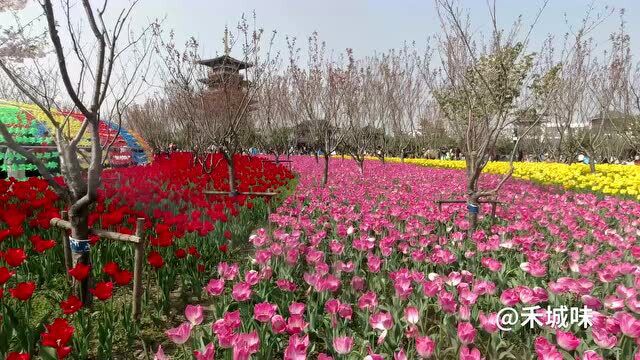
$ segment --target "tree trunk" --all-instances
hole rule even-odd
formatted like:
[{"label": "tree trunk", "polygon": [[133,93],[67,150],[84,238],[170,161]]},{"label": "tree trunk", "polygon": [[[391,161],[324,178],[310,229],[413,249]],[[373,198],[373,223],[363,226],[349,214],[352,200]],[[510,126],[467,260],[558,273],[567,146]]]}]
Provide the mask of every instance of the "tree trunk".
[{"label": "tree trunk", "polygon": [[324,163],[323,178],[322,182],[323,188],[328,183],[328,179],[329,165],[330,155],[326,152],[325,151],[324,158]]},{"label": "tree trunk", "polygon": [[596,167],[594,159],[590,156],[589,157],[589,161],[590,173],[595,174],[596,172]]},{"label": "tree trunk", "polygon": [[280,161],[279,159],[280,155],[279,153],[275,153],[275,164],[278,165],[279,165]]},{"label": "tree trunk", "polygon": [[317,165],[319,163],[319,159],[318,152],[316,151],[313,152],[315,159]]},{"label": "tree trunk", "polygon": [[226,160],[228,167],[229,194],[231,197],[235,197],[237,194],[236,186],[235,165],[234,158],[233,154],[228,154],[224,153],[224,156]]},{"label": "tree trunk", "polygon": [[468,234],[468,238],[471,238],[477,226],[479,209],[478,198],[475,191],[469,193],[467,197],[467,217],[469,224]]},{"label": "tree trunk", "polygon": [[360,159],[355,161],[357,162],[359,168],[360,174],[363,178],[364,176],[364,158]]},{"label": "tree trunk", "polygon": [[[89,214],[89,208],[86,206],[78,208],[75,204],[70,207],[69,215],[69,219],[71,226],[71,235],[70,244],[72,252],[72,267],[74,267],[79,263],[91,266],[91,259],[88,240],[89,240],[89,228],[88,224]],[[92,302],[92,297],[89,290],[93,285],[92,277],[89,276],[80,282],[74,279],[73,283],[74,291],[82,302],[84,306],[90,306]]]},{"label": "tree trunk", "polygon": [[401,150],[401,154],[400,155],[401,159],[401,163],[404,163],[405,161],[405,155],[404,150],[405,149]]}]

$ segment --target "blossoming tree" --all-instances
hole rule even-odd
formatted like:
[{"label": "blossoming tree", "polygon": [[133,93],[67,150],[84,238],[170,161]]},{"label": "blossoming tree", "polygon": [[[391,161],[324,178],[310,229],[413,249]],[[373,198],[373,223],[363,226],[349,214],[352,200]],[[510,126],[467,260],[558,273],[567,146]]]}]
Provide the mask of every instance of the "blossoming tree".
[{"label": "blossoming tree", "polygon": [[[151,25],[136,35],[129,33],[128,26],[136,1],[119,11],[115,17],[107,15],[107,2],[97,9],[87,0],[75,5],[65,0],[60,2],[58,9],[51,0],[40,1],[41,17],[46,20],[46,30],[42,36],[28,36],[35,27],[35,21],[24,24],[18,12],[29,3],[25,0],[2,0],[0,4],[0,11],[12,11],[17,25],[5,31],[0,47],[0,69],[20,93],[40,110],[39,116],[46,117],[55,129],[54,139],[60,156],[60,164],[64,185],[58,182],[42,161],[15,140],[4,124],[0,123],[1,144],[11,148],[36,166],[42,176],[68,205],[72,239],[88,241],[90,231],[88,223],[91,204],[95,202],[103,168],[103,153],[110,144],[100,144],[99,130],[100,119],[109,112],[112,118],[120,120],[125,109],[139,92],[139,83],[150,55]],[[75,130],[71,128],[69,113],[75,109],[83,115],[81,126]],[[78,145],[85,135],[91,139],[89,154],[82,154]],[[75,260],[89,264],[89,254],[86,250]],[[74,18],[83,18],[85,26],[73,26]],[[54,108],[68,115],[64,117],[56,116]],[[89,300],[89,294],[84,292],[83,301]],[[91,35],[86,38],[80,36],[81,32]],[[64,24],[64,38],[61,33],[61,24]],[[51,51],[52,55],[47,56],[45,51]],[[83,162],[88,163],[88,168],[83,167]]]}]

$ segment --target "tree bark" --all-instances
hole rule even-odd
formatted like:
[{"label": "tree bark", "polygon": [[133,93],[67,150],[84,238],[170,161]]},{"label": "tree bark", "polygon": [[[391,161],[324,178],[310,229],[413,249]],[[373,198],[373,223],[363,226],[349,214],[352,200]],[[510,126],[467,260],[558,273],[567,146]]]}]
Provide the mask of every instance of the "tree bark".
[{"label": "tree bark", "polygon": [[324,188],[328,182],[328,178],[329,166],[330,156],[326,151],[324,154],[324,164],[323,177],[322,184]]},{"label": "tree bark", "polygon": [[[77,207],[78,201],[71,206],[69,213],[69,219],[71,226],[71,238],[78,240],[89,240],[89,225],[88,227],[89,210],[89,206],[83,206]],[[78,281],[74,279],[73,283],[74,291],[80,299],[85,307],[91,306],[92,301],[92,297],[89,290],[92,286],[92,277],[89,276],[82,281]],[[78,251],[76,247],[74,247],[72,241],[72,267],[74,267],[80,263],[91,266],[91,261],[90,252],[87,247],[86,251]]]},{"label": "tree bark", "polygon": [[224,156],[226,160],[228,167],[229,193],[231,197],[233,197],[237,195],[236,187],[235,164],[233,156],[233,154],[229,154],[231,155],[225,153]]}]

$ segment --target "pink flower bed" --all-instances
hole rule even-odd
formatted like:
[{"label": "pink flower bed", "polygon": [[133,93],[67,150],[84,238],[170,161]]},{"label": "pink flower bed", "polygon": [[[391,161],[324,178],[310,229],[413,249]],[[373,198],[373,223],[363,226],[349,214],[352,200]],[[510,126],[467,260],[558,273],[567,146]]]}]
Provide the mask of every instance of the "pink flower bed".
[{"label": "pink flower bed", "polygon": [[[312,158],[295,158],[294,167],[300,177],[297,191],[270,217],[272,228],[259,230],[250,240],[255,249],[251,260],[240,264],[221,263],[206,289],[211,301],[187,310],[185,323],[166,332],[172,341],[196,352],[197,359],[232,358],[339,359],[417,359],[422,358],[497,359],[510,354],[518,358],[535,354],[540,359],[573,359],[635,358],[640,337],[640,271],[638,259],[640,255],[640,204],[629,200],[568,192],[520,181],[508,181],[499,199],[508,205],[498,208],[495,224],[481,216],[480,228],[468,239],[464,205],[444,205],[441,212],[434,202],[441,198],[459,198],[464,192],[464,172],[368,161],[363,179],[353,161],[333,160],[329,187],[318,187],[322,166]],[[518,322],[507,331],[498,313],[507,306],[519,313],[532,311],[542,323],[531,326]],[[589,315],[590,324],[577,324],[572,308]],[[497,177],[488,176],[482,180],[485,186],[495,185]],[[566,320],[561,316],[566,306]]]}]

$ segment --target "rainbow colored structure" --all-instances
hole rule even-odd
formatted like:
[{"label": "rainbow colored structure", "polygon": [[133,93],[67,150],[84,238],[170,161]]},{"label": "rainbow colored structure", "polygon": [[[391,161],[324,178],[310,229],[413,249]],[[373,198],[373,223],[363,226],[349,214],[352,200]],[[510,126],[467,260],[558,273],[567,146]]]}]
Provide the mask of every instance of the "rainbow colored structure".
[{"label": "rainbow colored structure", "polygon": [[[56,130],[53,124],[38,106],[33,105],[0,100],[0,120],[8,129],[10,133],[15,140],[44,161],[46,167],[56,173],[59,169],[59,160],[53,137]],[[140,136],[111,121],[104,120],[100,121],[100,140],[102,145],[111,144],[106,163],[113,167],[146,164],[151,158],[151,149]],[[27,162],[25,158],[18,154],[0,146],[0,171],[5,172],[9,169],[28,172],[36,170],[35,166]],[[62,125],[68,119],[64,128],[64,132],[72,135],[78,133],[84,118],[83,114],[77,113],[54,111],[54,119]],[[90,135],[87,131],[79,143],[79,148],[85,148],[91,146]],[[3,141],[2,135],[0,136],[0,145]]]}]

